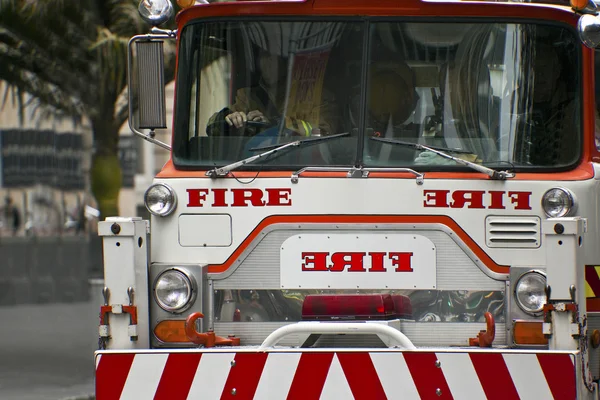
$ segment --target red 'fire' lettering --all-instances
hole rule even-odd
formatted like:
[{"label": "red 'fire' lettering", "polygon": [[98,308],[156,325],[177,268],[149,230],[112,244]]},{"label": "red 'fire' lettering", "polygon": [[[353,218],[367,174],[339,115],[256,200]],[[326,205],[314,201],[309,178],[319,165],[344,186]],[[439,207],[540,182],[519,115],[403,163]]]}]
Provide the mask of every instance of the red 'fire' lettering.
[{"label": "red 'fire' lettering", "polygon": [[514,208],[518,210],[531,210],[530,202],[530,198],[531,192],[515,191],[511,191],[507,193],[511,200],[511,204],[516,204]]},{"label": "red 'fire' lettering", "polygon": [[272,206],[292,206],[292,201],[291,196],[292,192],[291,188],[270,188],[266,189],[252,188],[248,188],[241,189],[237,188],[231,189],[218,188],[214,189],[187,189],[188,197],[188,207],[202,207],[209,202],[211,207],[247,207],[251,206],[255,207]]},{"label": "red 'fire' lettering", "polygon": [[[303,252],[302,255],[303,262],[302,267],[302,271],[328,271],[327,264],[327,258],[330,254],[327,252]],[[312,265],[312,267],[309,266]]]},{"label": "red 'fire' lettering", "polygon": [[453,202],[451,206],[453,208],[463,208],[467,202],[469,204],[467,208],[484,208],[483,200],[483,196],[486,191],[471,191],[457,190],[452,193]]},{"label": "red 'fire' lettering", "polygon": [[[412,263],[413,252],[336,252],[330,255],[328,252],[302,252],[302,271],[339,272],[388,272],[384,262],[388,259],[392,267],[395,267],[394,272],[413,272]],[[370,268],[366,269],[364,263],[365,259],[370,260]],[[330,260],[330,265],[327,264]]]},{"label": "red 'fire' lettering", "polygon": [[202,203],[206,200],[207,195],[210,191],[207,189],[187,189],[188,195],[188,207],[202,207]]},{"label": "red 'fire' lettering", "polygon": [[248,205],[247,202],[249,201],[251,206],[264,206],[265,204],[262,199],[263,197],[263,193],[261,189],[231,189],[233,196],[233,202],[230,206],[237,207],[244,207]]},{"label": "red 'fire' lettering", "polygon": [[348,272],[366,272],[366,271],[363,265],[363,259],[366,253],[362,252],[349,252],[345,253],[337,252],[332,254],[331,259],[332,264],[329,268],[330,271],[335,272],[342,272],[349,265]]},{"label": "red 'fire' lettering", "polygon": [[291,188],[275,188],[273,189],[266,189],[267,195],[268,195],[267,206],[292,206],[291,197]]},{"label": "red 'fire' lettering", "polygon": [[389,252],[389,258],[392,262],[392,265],[396,267],[395,272],[412,272],[413,270],[411,264],[411,260],[413,253],[411,252]]},{"label": "red 'fire' lettering", "polygon": [[386,268],[384,266],[384,258],[386,254],[385,252],[370,252],[368,253],[371,258],[371,267],[368,272],[386,272]]},{"label": "red 'fire' lettering", "polygon": [[494,191],[472,190],[458,190],[454,191],[446,190],[424,190],[423,193],[424,198],[423,207],[449,208],[461,208],[484,209],[505,209],[505,199],[509,199],[515,210],[531,210],[530,201],[531,192],[517,191]]}]

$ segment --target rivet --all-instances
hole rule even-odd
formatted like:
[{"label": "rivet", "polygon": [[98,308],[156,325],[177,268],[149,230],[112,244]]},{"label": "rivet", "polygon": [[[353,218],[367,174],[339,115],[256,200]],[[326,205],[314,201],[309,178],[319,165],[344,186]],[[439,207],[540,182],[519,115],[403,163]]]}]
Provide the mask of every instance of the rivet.
[{"label": "rivet", "polygon": [[442,394],[442,393],[441,389],[437,388],[436,390],[436,394],[437,396],[441,396]]},{"label": "rivet", "polygon": [[435,363],[435,365],[437,368],[441,368],[441,362],[438,360],[436,360]]},{"label": "rivet", "polygon": [[234,367],[236,364],[235,360],[232,360],[230,363],[231,367]]},{"label": "rivet", "polygon": [[236,395],[237,391],[236,388],[233,388],[231,391],[231,395]]}]

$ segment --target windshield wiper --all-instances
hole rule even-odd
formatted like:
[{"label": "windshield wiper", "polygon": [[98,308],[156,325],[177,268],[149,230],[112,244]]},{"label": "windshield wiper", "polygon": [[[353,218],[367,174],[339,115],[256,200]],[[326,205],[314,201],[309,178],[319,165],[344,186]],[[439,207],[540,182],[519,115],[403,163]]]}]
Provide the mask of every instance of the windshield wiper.
[{"label": "windshield wiper", "polygon": [[[515,174],[508,171],[497,171],[479,164],[462,159],[448,154],[439,147],[436,148],[416,143],[408,142],[394,139],[374,137],[369,138],[380,142],[401,145],[408,147],[412,147],[418,150],[425,150],[436,154],[442,157],[452,160],[457,163],[464,165],[487,175],[492,179],[499,180],[505,180],[509,178],[513,178]],[[462,150],[457,150],[444,148],[442,149],[450,152],[471,154],[472,153]]]},{"label": "windshield wiper", "polygon": [[213,169],[206,172],[206,176],[213,178],[223,177],[227,176],[230,172],[242,166],[253,162],[259,159],[289,148],[312,145],[324,141],[346,136],[350,135],[349,131],[345,133],[309,138],[281,144],[270,145],[256,148],[251,148],[250,151],[259,151],[268,150],[258,154],[227,165],[222,167]]}]

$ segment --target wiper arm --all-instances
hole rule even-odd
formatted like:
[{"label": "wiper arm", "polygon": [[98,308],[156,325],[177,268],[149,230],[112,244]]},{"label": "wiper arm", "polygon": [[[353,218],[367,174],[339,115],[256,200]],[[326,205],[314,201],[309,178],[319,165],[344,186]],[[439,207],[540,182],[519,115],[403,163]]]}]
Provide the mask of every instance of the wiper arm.
[{"label": "wiper arm", "polygon": [[242,166],[253,162],[259,159],[292,147],[306,146],[327,140],[345,136],[347,136],[351,133],[347,132],[339,134],[298,140],[289,143],[272,145],[262,147],[252,148],[249,151],[257,151],[268,150],[253,156],[251,156],[241,160],[222,167],[213,169],[206,172],[206,176],[213,178],[223,177],[228,175],[232,171]]},{"label": "wiper arm", "polygon": [[[514,173],[507,171],[497,171],[479,164],[458,158],[448,154],[439,148],[435,148],[416,143],[408,142],[394,139],[374,137],[369,138],[381,142],[412,147],[419,150],[425,150],[436,154],[442,157],[455,161],[456,163],[464,165],[487,175],[492,179],[499,180],[504,180],[515,177]],[[457,153],[462,153],[471,154],[463,150],[444,149],[444,150]]]}]

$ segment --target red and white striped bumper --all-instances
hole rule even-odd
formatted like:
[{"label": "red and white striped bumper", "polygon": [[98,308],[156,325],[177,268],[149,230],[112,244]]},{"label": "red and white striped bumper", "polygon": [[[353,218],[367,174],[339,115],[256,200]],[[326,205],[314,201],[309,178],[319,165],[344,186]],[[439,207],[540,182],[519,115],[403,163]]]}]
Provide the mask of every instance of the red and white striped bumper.
[{"label": "red and white striped bumper", "polygon": [[215,350],[174,352],[149,351],[132,353],[98,352],[96,363],[96,400],[131,399],[183,399],[369,399],[506,399],[573,399],[577,397],[575,362],[575,354],[477,351],[469,352],[421,352],[378,351],[374,352],[340,351],[257,352],[251,351],[229,352]]}]

